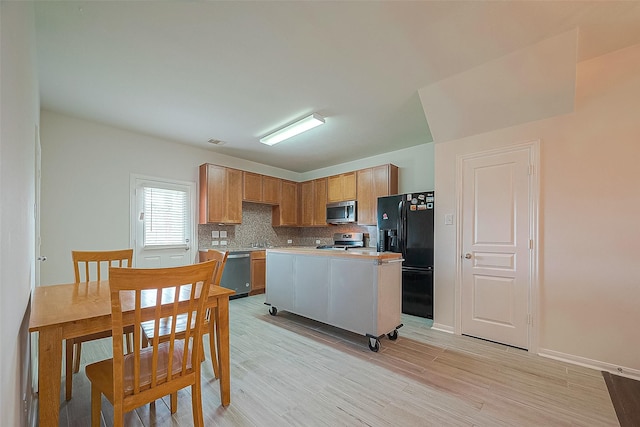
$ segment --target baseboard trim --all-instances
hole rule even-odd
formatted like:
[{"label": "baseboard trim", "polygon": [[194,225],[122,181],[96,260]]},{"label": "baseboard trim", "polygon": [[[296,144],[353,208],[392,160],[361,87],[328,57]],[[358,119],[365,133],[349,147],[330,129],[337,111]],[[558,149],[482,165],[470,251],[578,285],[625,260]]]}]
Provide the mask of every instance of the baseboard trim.
[{"label": "baseboard trim", "polygon": [[640,380],[640,370],[619,366],[604,362],[564,353],[546,349],[539,349],[538,355],[549,358],[601,371],[605,371],[614,374],[637,380]]},{"label": "baseboard trim", "polygon": [[434,322],[431,328],[431,329],[452,334],[456,333],[455,332],[454,328],[450,326],[442,324],[436,323]]}]

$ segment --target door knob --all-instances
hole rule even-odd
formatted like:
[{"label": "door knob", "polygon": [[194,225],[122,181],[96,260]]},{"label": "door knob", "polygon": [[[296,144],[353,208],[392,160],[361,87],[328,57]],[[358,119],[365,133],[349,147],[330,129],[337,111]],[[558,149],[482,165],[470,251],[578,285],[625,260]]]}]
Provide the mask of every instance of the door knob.
[{"label": "door knob", "polygon": [[464,257],[466,259],[471,259],[472,257],[473,256],[469,253],[466,253]]}]

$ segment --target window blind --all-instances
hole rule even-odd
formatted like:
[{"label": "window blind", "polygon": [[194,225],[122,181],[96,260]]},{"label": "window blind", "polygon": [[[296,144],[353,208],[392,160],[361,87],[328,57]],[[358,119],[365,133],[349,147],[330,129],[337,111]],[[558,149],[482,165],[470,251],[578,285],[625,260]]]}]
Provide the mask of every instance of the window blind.
[{"label": "window blind", "polygon": [[184,227],[188,224],[187,213],[188,196],[186,191],[152,187],[143,187],[144,227],[144,246],[166,246],[185,245],[188,238],[188,230]]}]

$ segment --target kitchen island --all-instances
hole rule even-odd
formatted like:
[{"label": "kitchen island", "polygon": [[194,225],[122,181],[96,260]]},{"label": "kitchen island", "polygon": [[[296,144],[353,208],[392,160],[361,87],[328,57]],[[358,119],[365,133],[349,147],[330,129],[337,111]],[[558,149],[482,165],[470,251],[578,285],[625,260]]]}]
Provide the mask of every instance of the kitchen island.
[{"label": "kitchen island", "polygon": [[367,336],[369,340],[369,349],[377,352],[380,347],[380,339],[386,334],[392,341],[398,337],[397,329],[402,326],[400,317],[402,300],[401,275],[402,259],[400,254],[364,249],[351,250],[296,248],[276,248],[266,250],[266,304],[271,306],[268,312],[275,316],[280,309],[353,332]]}]

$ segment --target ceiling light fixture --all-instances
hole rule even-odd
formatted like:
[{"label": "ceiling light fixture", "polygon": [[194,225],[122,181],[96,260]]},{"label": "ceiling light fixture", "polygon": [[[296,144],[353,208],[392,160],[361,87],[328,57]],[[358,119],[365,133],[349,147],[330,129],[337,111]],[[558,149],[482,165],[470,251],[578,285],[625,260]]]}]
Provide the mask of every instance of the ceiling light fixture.
[{"label": "ceiling light fixture", "polygon": [[260,139],[261,143],[271,146],[315,127],[325,123],[325,118],[316,113],[310,115],[279,130],[267,135]]}]

